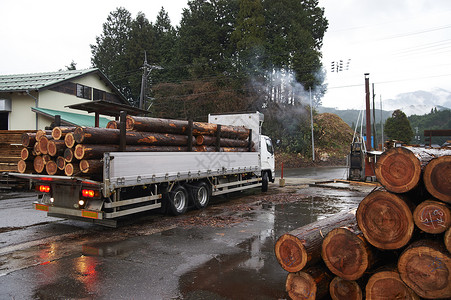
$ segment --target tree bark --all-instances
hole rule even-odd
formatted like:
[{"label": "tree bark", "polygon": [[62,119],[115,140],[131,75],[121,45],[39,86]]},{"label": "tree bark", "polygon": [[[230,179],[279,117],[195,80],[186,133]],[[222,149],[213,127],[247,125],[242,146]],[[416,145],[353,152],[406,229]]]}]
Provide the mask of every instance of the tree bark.
[{"label": "tree bark", "polygon": [[403,281],[414,291],[421,297],[428,299],[441,298],[451,298],[451,259],[444,246],[440,242],[429,240],[421,240],[412,244],[403,251],[398,261],[398,270]]},{"label": "tree bark", "polygon": [[451,204],[451,150],[448,150],[450,153],[444,156],[441,156],[433,159],[425,166],[423,177],[426,188],[431,195],[438,199]]},{"label": "tree bark", "polygon": [[330,295],[333,300],[363,300],[363,293],[361,288],[357,282],[352,280],[346,280],[340,277],[334,277],[329,286],[329,291]]},{"label": "tree bark", "polygon": [[110,121],[107,124],[106,128],[111,129],[119,129],[119,122],[114,120]]},{"label": "tree bark", "polygon": [[451,224],[451,212],[448,206],[442,202],[430,200],[426,200],[418,205],[414,211],[413,216],[414,221],[416,226],[423,231],[432,234],[437,234],[445,232],[449,228]]},{"label": "tree bark", "polygon": [[[249,145],[249,141],[245,140],[240,140],[224,138],[220,138],[220,146],[223,147],[248,147]],[[196,141],[197,145],[215,146],[216,142],[216,137],[204,135],[200,135],[196,137]]]},{"label": "tree bark", "polygon": [[63,154],[66,147],[65,142],[66,141],[60,140],[50,140],[47,145],[48,153],[51,157],[56,156]]},{"label": "tree bark", "polygon": [[286,290],[291,299],[302,299],[309,300],[320,299],[328,295],[328,289],[330,281],[332,276],[328,273],[326,268],[321,265],[315,265],[303,271],[295,273],[289,273],[286,280]]},{"label": "tree bark", "polygon": [[[127,116],[127,130],[141,131],[146,132],[168,133],[177,134],[187,134],[189,121],[175,120],[144,117]],[[250,131],[244,127],[240,126],[234,126],[222,125],[220,137],[239,139],[248,139]],[[193,127],[192,129],[193,135],[215,135],[217,130],[218,124],[198,122],[193,122]]]},{"label": "tree bark", "polygon": [[424,167],[435,157],[451,154],[451,150],[439,149],[430,149],[410,147],[396,147],[388,150],[383,153],[377,162],[375,171],[377,180],[390,192],[399,193],[405,193],[415,188],[419,183],[421,177],[421,173]]},{"label": "tree bark", "polygon": [[87,174],[101,174],[103,170],[103,162],[99,160],[81,160],[79,164],[79,168],[82,173]]},{"label": "tree bark", "polygon": [[76,127],[56,127],[52,129],[52,134],[51,134],[54,140],[60,140],[60,139],[64,138],[67,133],[70,133],[74,131]]},{"label": "tree bark", "polygon": [[75,144],[75,141],[73,133],[68,133],[64,136],[66,137],[64,139],[66,147],[71,148],[73,148]]},{"label": "tree bark", "polygon": [[[126,145],[144,145],[167,146],[186,146],[188,143],[188,136],[184,135],[168,134],[158,133],[142,132],[126,131]],[[88,127],[78,127],[74,132],[74,138],[77,143],[92,144],[119,144],[120,136],[120,131],[116,129],[98,128]],[[191,141],[195,144],[195,138]]]},{"label": "tree bark", "polygon": [[346,280],[356,280],[362,277],[365,272],[374,265],[375,259],[372,248],[363,236],[363,234],[356,225],[352,227],[346,227],[336,228],[329,232],[323,241],[322,246],[322,258],[329,270],[334,274]]},{"label": "tree bark", "polygon": [[418,295],[403,282],[398,272],[392,270],[390,271],[381,271],[376,273],[369,279],[365,289],[366,293],[366,300],[395,299],[408,299],[417,300],[419,299]]},{"label": "tree bark", "polygon": [[320,220],[296,229],[280,236],[275,245],[275,253],[276,257],[283,269],[289,272],[296,272],[301,270],[306,267],[316,264],[321,258],[321,247],[324,237],[333,229],[344,226],[351,226],[356,224],[355,210],[348,211],[336,214],[328,218]]},{"label": "tree bark", "polygon": [[413,234],[414,224],[412,213],[415,207],[405,196],[392,193],[379,189],[372,192],[365,197],[360,203],[356,215],[358,225],[367,241],[374,246],[380,249],[391,250],[400,248],[406,245],[410,240]]},{"label": "tree bark", "polygon": [[38,130],[36,133],[36,141],[38,141],[38,143],[43,136],[51,136],[51,130]]}]

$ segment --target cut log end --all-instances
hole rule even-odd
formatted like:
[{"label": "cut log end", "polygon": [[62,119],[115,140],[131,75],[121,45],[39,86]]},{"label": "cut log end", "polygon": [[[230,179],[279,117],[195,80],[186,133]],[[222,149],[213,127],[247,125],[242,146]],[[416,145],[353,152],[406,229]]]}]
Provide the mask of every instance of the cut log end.
[{"label": "cut log end", "polygon": [[392,271],[382,271],[377,273],[370,277],[366,286],[366,299],[370,300],[375,299],[414,299],[416,300],[420,298],[402,281],[400,276],[398,272]]},{"label": "cut log end", "polygon": [[300,240],[294,236],[289,234],[283,234],[277,241],[275,245],[275,253],[278,260],[283,269],[289,272],[295,272],[299,271],[303,269],[307,263],[307,254],[306,250],[304,246]]},{"label": "cut log end", "polygon": [[45,167],[47,174],[51,175],[55,175],[58,171],[58,168],[56,162],[52,161],[49,161],[45,166]]},{"label": "cut log end", "polygon": [[331,277],[326,268],[321,265],[316,265],[300,272],[294,273],[289,273],[286,280],[286,290],[291,299],[320,299],[328,294]]},{"label": "cut log end", "polygon": [[375,173],[378,180],[387,190],[396,193],[402,193],[407,192],[416,187],[420,179],[421,173],[421,162],[415,155],[413,152],[402,147],[396,147],[384,152],[379,159],[376,165]]},{"label": "cut log end", "polygon": [[65,142],[66,147],[70,148],[74,147],[75,143],[75,139],[73,133],[67,133],[64,140]]},{"label": "cut log end", "polygon": [[438,199],[446,202],[451,204],[451,155],[438,157],[433,159],[426,165],[423,176],[425,186],[429,193]]},{"label": "cut log end", "polygon": [[20,160],[17,165],[18,171],[20,173],[29,173],[33,172],[33,162],[29,161]]},{"label": "cut log end", "polygon": [[412,214],[413,208],[409,201],[400,195],[395,194],[380,190],[377,190],[367,195],[360,203],[357,212],[357,222],[365,237],[369,243],[378,248],[388,250],[398,249],[406,245],[410,240],[413,234],[414,227],[414,223]]},{"label": "cut log end", "polygon": [[451,258],[441,244],[428,240],[421,240],[409,246],[401,255],[398,261],[398,269],[402,279],[405,283],[421,297],[429,299],[436,298],[451,298]]},{"label": "cut log end", "polygon": [[415,210],[413,216],[415,224],[418,228],[425,232],[432,234],[437,234],[445,232],[451,225],[451,212],[447,205],[443,203],[436,201],[430,200],[426,200],[418,205]]},{"label": "cut log end", "polygon": [[331,282],[329,288],[330,295],[333,300],[363,300],[363,294],[362,290],[356,281],[346,280],[342,278],[337,276]]},{"label": "cut log end", "polygon": [[327,234],[322,244],[322,257],[326,265],[332,273],[347,280],[355,280],[360,278],[370,266],[370,262],[371,254],[370,249],[366,242],[350,230],[345,228],[336,228]]}]

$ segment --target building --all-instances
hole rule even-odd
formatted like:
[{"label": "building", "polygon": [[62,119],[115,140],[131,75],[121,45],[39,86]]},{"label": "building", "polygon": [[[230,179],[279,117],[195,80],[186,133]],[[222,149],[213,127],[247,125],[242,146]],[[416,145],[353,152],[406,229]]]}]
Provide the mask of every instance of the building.
[{"label": "building", "polygon": [[[43,73],[16,75],[0,75],[0,130],[31,130],[43,129],[52,123],[55,115],[61,115],[61,123],[70,125],[95,126],[95,117],[85,112],[68,108],[67,106],[84,103],[91,100],[104,100],[123,105],[130,105],[125,98],[113,84],[98,68],[80,70],[71,70]],[[108,118],[100,118],[100,127],[105,127]]]}]

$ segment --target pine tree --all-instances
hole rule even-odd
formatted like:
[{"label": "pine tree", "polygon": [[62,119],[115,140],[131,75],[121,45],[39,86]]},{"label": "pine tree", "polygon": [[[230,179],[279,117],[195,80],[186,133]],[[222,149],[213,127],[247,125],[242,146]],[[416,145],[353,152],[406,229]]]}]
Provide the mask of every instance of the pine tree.
[{"label": "pine tree", "polygon": [[409,121],[405,113],[400,110],[395,110],[390,118],[387,119],[384,126],[384,130],[389,139],[397,140],[401,141],[405,143],[410,143],[414,135],[414,134]]}]

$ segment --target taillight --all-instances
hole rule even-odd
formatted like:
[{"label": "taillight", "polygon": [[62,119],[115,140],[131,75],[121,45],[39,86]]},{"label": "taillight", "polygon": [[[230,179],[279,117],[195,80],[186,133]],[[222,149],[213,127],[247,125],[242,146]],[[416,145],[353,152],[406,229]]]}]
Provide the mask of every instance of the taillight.
[{"label": "taillight", "polygon": [[83,189],[82,192],[82,196],[85,197],[92,198],[96,196],[96,194],[94,190]]},{"label": "taillight", "polygon": [[38,188],[39,191],[45,193],[49,193],[50,191],[50,186],[46,185],[40,185]]}]

